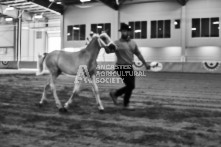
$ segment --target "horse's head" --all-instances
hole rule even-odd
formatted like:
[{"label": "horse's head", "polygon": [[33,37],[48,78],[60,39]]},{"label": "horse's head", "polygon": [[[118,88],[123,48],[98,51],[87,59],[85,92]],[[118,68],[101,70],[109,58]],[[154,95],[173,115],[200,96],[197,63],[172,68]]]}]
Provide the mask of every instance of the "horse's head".
[{"label": "horse's head", "polygon": [[116,46],[110,38],[106,33],[102,33],[102,34],[98,36],[98,41],[101,47],[105,49],[106,53],[111,53],[115,52],[116,48]]}]

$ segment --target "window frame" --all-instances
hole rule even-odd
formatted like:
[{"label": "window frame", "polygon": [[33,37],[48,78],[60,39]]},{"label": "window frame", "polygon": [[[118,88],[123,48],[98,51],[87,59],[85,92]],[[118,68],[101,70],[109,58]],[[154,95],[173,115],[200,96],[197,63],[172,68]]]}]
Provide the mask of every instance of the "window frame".
[{"label": "window frame", "polygon": [[[145,21],[131,21],[128,23],[131,28],[131,36],[130,34],[131,39],[147,39],[147,33],[148,35],[147,27],[148,23],[145,19]],[[135,32],[135,30],[137,30],[140,32]]]},{"label": "window frame", "polygon": [[86,24],[76,24],[74,25],[68,25],[67,28],[67,41],[82,41],[86,40]]},{"label": "window frame", "polygon": [[[103,30],[104,31],[111,37],[111,23],[94,23],[90,25],[91,27],[91,32],[99,34],[101,34]],[[98,26],[101,26],[102,28],[101,30]]]},{"label": "window frame", "polygon": [[[207,17],[203,18],[192,18],[191,24],[192,22],[191,31],[191,38],[215,38],[220,37],[219,29],[220,25],[220,21],[219,17]],[[214,23],[214,22],[219,22],[215,24]],[[197,23],[196,21],[198,21],[198,25]],[[208,30],[205,29],[207,28]],[[217,25],[219,26],[216,26]]]},{"label": "window frame", "polygon": [[151,32],[150,39],[170,39],[171,37],[171,21],[170,19],[166,19],[162,20],[162,19],[160,20],[152,20],[151,23]]}]

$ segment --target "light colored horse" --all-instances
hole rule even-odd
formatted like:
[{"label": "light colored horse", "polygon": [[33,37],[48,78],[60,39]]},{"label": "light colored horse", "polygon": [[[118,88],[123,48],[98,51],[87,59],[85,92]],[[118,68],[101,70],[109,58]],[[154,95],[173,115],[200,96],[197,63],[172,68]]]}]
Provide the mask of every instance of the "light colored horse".
[{"label": "light colored horse", "polygon": [[99,52],[101,48],[104,48],[107,53],[116,51],[116,45],[112,42],[110,38],[106,33],[102,33],[101,35],[94,35],[92,39],[88,45],[83,49],[77,52],[76,52],[54,51],[50,53],[46,54],[40,59],[38,67],[39,67],[39,72],[35,75],[40,75],[44,74],[43,69],[45,64],[47,68],[48,69],[50,74],[50,78],[49,82],[45,85],[41,100],[40,101],[40,106],[47,102],[46,93],[49,87],[52,90],[56,105],[60,112],[66,112],[69,107],[72,103],[74,97],[77,96],[80,88],[81,82],[75,82],[75,86],[74,87],[73,92],[69,100],[65,103],[64,108],[62,105],[57,95],[56,90],[55,81],[58,76],[62,73],[64,73],[70,75],[77,75],[78,70],[79,66],[83,65],[87,66],[88,71],[91,81],[92,85],[92,89],[95,95],[97,104],[98,104],[98,109],[102,111],[104,108],[100,99],[98,88],[95,77],[97,64],[96,60],[98,56]]}]

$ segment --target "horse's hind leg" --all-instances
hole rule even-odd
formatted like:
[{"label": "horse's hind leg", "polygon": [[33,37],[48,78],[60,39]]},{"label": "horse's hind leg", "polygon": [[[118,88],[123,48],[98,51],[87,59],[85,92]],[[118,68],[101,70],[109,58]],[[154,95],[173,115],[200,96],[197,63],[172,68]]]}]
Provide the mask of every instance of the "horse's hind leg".
[{"label": "horse's hind leg", "polygon": [[73,99],[76,95],[77,97],[80,89],[81,83],[81,81],[76,82],[75,80],[75,83],[73,91],[71,96],[67,102],[65,104],[64,108],[68,109],[72,103],[73,101]]},{"label": "horse's hind leg", "polygon": [[57,95],[55,83],[55,81],[59,74],[53,75],[52,73],[51,78],[50,84],[51,90],[52,90],[56,105],[60,112],[61,111],[63,111],[61,112],[66,111],[62,106],[62,105]]},{"label": "horse's hind leg", "polygon": [[105,110],[104,109],[104,108],[100,99],[98,87],[96,83],[96,79],[95,75],[92,75],[92,84],[93,88],[92,86],[93,89],[92,89],[95,95],[97,104],[98,104],[98,109],[101,111]]},{"label": "horse's hind leg", "polygon": [[47,91],[50,87],[50,82],[48,82],[45,86],[43,91],[41,101],[40,99],[39,105],[41,106],[45,103],[47,103],[48,99],[47,101],[46,93]]}]

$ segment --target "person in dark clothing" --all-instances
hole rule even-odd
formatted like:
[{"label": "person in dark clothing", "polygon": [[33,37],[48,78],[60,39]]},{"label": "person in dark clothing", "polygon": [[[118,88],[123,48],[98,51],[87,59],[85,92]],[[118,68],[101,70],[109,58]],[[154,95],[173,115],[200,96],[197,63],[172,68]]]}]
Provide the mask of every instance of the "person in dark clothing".
[{"label": "person in dark clothing", "polygon": [[122,23],[119,31],[121,32],[121,37],[120,39],[115,41],[116,47],[117,45],[117,51],[116,49],[115,53],[117,57],[117,61],[116,64],[115,69],[118,73],[121,78],[122,78],[125,85],[125,86],[115,91],[110,92],[110,96],[112,99],[115,105],[117,105],[117,98],[122,95],[124,94],[124,108],[130,110],[134,110],[134,107],[130,106],[132,105],[129,105],[132,92],[135,87],[135,79],[133,67],[132,67],[134,59],[134,53],[138,58],[142,63],[143,63],[147,70],[150,70],[151,66],[146,63],[138,48],[137,43],[136,45],[135,41],[131,40],[129,35],[131,30],[128,24]]}]

